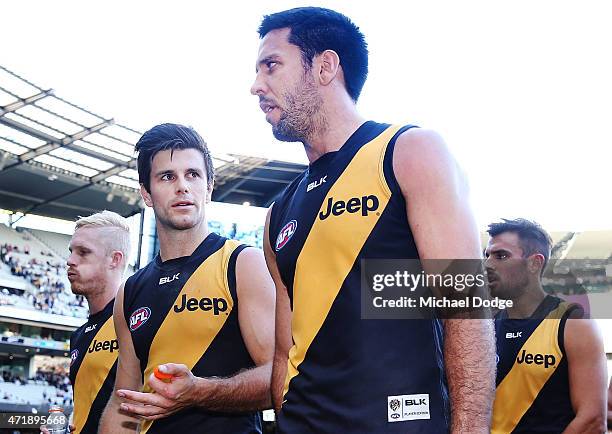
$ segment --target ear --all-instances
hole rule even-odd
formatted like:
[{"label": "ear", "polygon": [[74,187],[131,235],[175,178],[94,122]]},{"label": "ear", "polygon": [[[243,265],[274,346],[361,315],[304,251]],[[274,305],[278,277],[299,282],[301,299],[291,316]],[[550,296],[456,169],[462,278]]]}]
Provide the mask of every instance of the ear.
[{"label": "ear", "polygon": [[208,185],[206,196],[206,204],[210,203],[212,199],[212,194],[214,186],[214,178],[210,185],[209,187]]},{"label": "ear", "polygon": [[340,59],[338,55],[335,51],[331,50],[326,50],[317,57],[316,62],[319,82],[323,85],[329,85],[337,76],[340,70]]},{"label": "ear", "polygon": [[124,254],[120,251],[113,251],[111,257],[111,262],[110,267],[111,269],[115,269],[120,268],[124,259]]},{"label": "ear", "polygon": [[146,189],[143,184],[140,184],[140,192],[144,202],[148,207],[152,207],[153,205],[152,199],[150,193],[146,191]]},{"label": "ear", "polygon": [[544,255],[538,253],[531,255],[528,259],[528,269],[530,273],[540,275],[542,269],[543,269],[545,260]]}]

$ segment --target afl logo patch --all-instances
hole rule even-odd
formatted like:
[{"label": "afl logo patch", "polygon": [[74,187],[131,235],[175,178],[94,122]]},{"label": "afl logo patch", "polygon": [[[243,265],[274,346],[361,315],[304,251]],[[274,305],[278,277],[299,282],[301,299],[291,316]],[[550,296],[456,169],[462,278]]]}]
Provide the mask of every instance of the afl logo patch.
[{"label": "afl logo patch", "polygon": [[74,362],[75,362],[78,357],[79,354],[78,349],[76,349],[71,352],[70,357],[71,361],[70,362],[70,366],[72,366]]},{"label": "afl logo patch", "polygon": [[276,243],[275,250],[278,251],[284,247],[288,242],[291,238],[295,232],[297,228],[297,220],[292,220],[284,226],[280,231],[277,238]]},{"label": "afl logo patch", "polygon": [[150,318],[151,312],[150,308],[146,307],[141,307],[133,312],[131,316],[130,315],[129,326],[131,331],[134,331],[140,327]]}]

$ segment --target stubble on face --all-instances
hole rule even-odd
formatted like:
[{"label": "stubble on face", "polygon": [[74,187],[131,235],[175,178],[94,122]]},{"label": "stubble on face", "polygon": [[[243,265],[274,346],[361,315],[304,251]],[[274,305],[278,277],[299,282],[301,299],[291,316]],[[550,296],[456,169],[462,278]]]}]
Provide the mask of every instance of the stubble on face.
[{"label": "stubble on face", "polygon": [[316,87],[314,80],[311,76],[309,68],[305,68],[304,74],[292,91],[285,92],[283,96],[285,106],[276,125],[273,125],[273,134],[277,140],[289,142],[298,142],[307,143],[315,136],[324,132],[327,127],[327,121],[323,109],[323,100],[319,92]]}]

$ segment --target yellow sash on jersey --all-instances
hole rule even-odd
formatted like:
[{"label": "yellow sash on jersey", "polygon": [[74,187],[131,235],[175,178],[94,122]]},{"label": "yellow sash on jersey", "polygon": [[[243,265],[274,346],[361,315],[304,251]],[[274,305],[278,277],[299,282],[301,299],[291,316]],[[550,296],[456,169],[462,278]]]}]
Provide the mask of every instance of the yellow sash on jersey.
[{"label": "yellow sash on jersey", "polygon": [[[227,279],[228,265],[231,254],[241,244],[232,240],[227,240],[223,247],[208,257],[193,273],[183,287],[177,298],[157,332],[150,347],[147,367],[144,374],[144,392],[151,392],[148,379],[154,368],[161,364],[168,363],[185,364],[190,370],[201,359],[216,336],[222,328],[234,306]],[[227,311],[214,315],[212,310],[205,311],[198,309],[191,311],[186,309],[178,313],[174,311],[174,305],[179,304],[184,293],[188,298],[195,298],[199,301],[203,298],[223,298],[227,303]],[[150,428],[153,421],[144,421],[141,432],[146,433]]]},{"label": "yellow sash on jersey", "polygon": [[519,351],[517,358],[521,357],[525,354],[551,356],[555,358],[555,365],[546,367],[546,362],[540,358],[536,361],[532,358],[530,364],[524,363],[520,364],[516,361],[511,369],[498,386],[496,390],[493,412],[492,434],[504,434],[511,433],[516,427],[524,415],[534,402],[541,390],[560,364],[563,356],[558,344],[558,334],[561,318],[568,307],[567,303],[562,303],[546,316],[530,336]]},{"label": "yellow sash on jersey", "polygon": [[[98,394],[118,356],[118,351],[97,351],[90,354],[87,348],[73,384],[74,400],[74,415],[73,419],[77,434],[81,432],[87,422],[92,405]],[[101,342],[117,340],[112,315],[98,331],[92,340],[93,341]]]},{"label": "yellow sash on jersey", "polygon": [[388,203],[391,193],[384,176],[383,167],[384,155],[389,141],[402,126],[391,126],[370,142],[361,147],[327,194],[320,208],[320,212],[326,212],[329,198],[348,202],[352,198],[360,198],[370,195],[375,195],[379,203],[378,209],[365,216],[360,212],[346,212],[321,220],[318,214],[305,242],[296,263],[293,287],[292,335],[294,344],[289,352],[288,370],[284,386],[284,395],[288,391],[289,383],[299,372],[299,366],[304,360],[307,351],[324,322],[343,283],[358,257],[361,250]]}]

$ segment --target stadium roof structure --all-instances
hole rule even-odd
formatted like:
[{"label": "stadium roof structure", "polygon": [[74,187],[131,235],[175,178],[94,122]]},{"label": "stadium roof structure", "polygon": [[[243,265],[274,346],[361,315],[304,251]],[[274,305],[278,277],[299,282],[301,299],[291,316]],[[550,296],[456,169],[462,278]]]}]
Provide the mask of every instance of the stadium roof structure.
[{"label": "stadium roof structure", "polygon": [[[109,209],[127,217],[140,212],[142,205],[139,193],[134,146],[142,133],[59,97],[50,89],[41,88],[0,65],[0,208],[26,214],[30,213],[69,220],[104,209]],[[256,206],[267,206],[307,166],[240,155],[212,155],[216,173],[216,183],[213,200],[232,203],[249,203]]]}]

